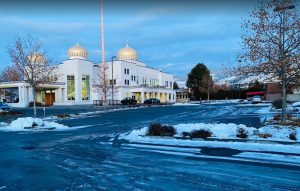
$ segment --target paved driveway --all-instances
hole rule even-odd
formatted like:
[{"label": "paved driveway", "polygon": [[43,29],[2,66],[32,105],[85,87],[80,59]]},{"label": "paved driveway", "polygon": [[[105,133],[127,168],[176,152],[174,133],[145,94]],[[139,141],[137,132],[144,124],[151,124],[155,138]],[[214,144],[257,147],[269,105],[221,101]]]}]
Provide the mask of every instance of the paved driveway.
[{"label": "paved driveway", "polygon": [[0,132],[0,190],[131,190],[257,190],[300,190],[300,169],[296,167],[282,166],[251,162],[240,162],[220,159],[213,157],[209,158],[175,155],[143,148],[129,146],[124,143],[116,141],[116,137],[120,133],[143,127],[154,121],[171,124],[201,122],[224,122],[228,123],[237,121],[249,125],[254,125],[260,122],[260,116],[254,113],[253,108],[239,107],[234,104],[225,104],[223,105],[205,105],[188,107],[184,106],[178,107],[173,106],[146,108],[93,115],[83,119],[65,120],[59,122],[71,126],[90,125],[90,127],[71,131],[55,132]]}]

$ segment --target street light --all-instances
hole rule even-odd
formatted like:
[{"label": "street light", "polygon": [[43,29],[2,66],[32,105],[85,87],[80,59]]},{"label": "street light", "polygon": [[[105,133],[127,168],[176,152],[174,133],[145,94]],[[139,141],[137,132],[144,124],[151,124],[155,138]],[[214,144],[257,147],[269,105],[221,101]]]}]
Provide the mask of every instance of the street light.
[{"label": "street light", "polygon": [[278,5],[272,10],[275,12],[280,12],[280,27],[279,31],[280,39],[280,44],[279,49],[281,65],[281,71],[282,89],[282,121],[285,121],[286,119],[286,57],[284,47],[285,38],[286,20],[285,21],[286,17],[285,12],[286,10],[290,10],[295,8],[295,5],[291,4],[287,5]]},{"label": "street light", "polygon": [[112,72],[111,76],[112,82],[112,103],[114,106],[114,83],[113,70],[113,65],[114,59],[118,58],[116,56],[112,56],[111,61],[112,59]]}]

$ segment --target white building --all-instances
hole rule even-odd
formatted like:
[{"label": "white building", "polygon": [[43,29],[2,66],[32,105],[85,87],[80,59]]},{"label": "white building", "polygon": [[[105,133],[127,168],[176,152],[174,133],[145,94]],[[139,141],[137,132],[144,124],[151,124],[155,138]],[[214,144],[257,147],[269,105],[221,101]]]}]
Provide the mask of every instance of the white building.
[{"label": "white building", "polygon": [[[107,62],[106,76],[108,89],[107,88],[106,100],[113,100],[112,99],[120,101],[126,97],[134,97],[139,103],[143,103],[145,99],[152,98],[158,98],[163,103],[172,103],[176,101],[176,94],[173,88],[173,84],[174,80],[172,75],[153,68],[149,67],[144,63],[137,60],[137,52],[128,46],[119,50],[117,59],[113,62]],[[47,105],[75,105],[92,104],[96,100],[104,100],[104,96],[101,89],[101,64],[95,64],[87,59],[88,54],[86,50],[77,44],[68,50],[69,59],[64,61],[57,66],[58,79],[55,83],[41,85],[37,91],[37,102]],[[27,83],[23,82],[8,82],[4,83],[0,83],[0,101],[5,101],[15,107],[27,107],[33,100],[33,91]],[[112,73],[112,64],[113,66],[113,76]],[[113,81],[113,90],[111,87]]]}]

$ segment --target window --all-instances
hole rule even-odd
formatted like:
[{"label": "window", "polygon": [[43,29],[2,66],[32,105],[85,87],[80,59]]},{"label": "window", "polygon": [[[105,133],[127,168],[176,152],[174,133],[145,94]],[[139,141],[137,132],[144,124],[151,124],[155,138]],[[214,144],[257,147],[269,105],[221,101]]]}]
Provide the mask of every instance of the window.
[{"label": "window", "polygon": [[[113,79],[113,85],[116,85],[116,79]],[[112,85],[112,80],[109,80],[109,85]]]},{"label": "window", "polygon": [[129,85],[129,80],[125,79],[125,85]]},{"label": "window", "polygon": [[41,91],[41,98],[42,102],[45,102],[45,91]]},{"label": "window", "polygon": [[67,99],[70,100],[75,100],[75,77],[72,75],[68,75],[67,78]]},{"label": "window", "polygon": [[131,77],[131,81],[134,81],[134,77],[132,75]]},{"label": "window", "polygon": [[172,88],[172,82],[170,82],[170,88]]},{"label": "window", "polygon": [[168,81],[165,81],[165,86],[168,87]]},{"label": "window", "polygon": [[129,69],[128,68],[124,68],[124,74],[129,74]]},{"label": "window", "polygon": [[82,100],[90,100],[90,83],[89,76],[87,75],[83,75],[82,78]]}]

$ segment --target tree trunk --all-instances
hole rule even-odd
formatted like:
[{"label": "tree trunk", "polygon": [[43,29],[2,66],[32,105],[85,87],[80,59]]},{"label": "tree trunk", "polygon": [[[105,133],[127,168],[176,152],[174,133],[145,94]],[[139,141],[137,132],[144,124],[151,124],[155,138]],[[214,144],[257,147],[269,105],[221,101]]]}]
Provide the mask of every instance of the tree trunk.
[{"label": "tree trunk", "polygon": [[282,122],[285,122],[286,120],[286,87],[285,80],[283,80],[282,87]]},{"label": "tree trunk", "polygon": [[210,99],[210,92],[208,90],[207,95],[207,101],[211,100]]},{"label": "tree trunk", "polygon": [[37,89],[33,88],[33,103],[34,113],[34,117],[35,119],[37,115],[36,106],[36,90]]}]

